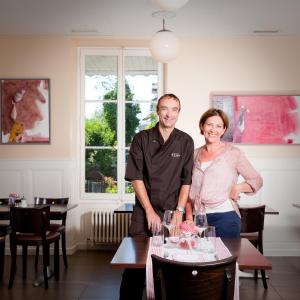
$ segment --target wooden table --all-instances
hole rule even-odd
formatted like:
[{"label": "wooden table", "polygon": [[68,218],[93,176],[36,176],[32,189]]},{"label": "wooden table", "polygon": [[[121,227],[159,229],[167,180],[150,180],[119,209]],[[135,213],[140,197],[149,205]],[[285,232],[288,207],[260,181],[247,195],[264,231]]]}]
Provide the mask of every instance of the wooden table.
[{"label": "wooden table", "polygon": [[[78,204],[58,205],[52,205],[51,203],[50,208],[50,219],[53,220],[61,220],[68,211],[78,206]],[[9,220],[10,218],[10,206],[8,205],[0,205],[0,220]],[[34,205],[29,205],[26,207],[34,207]]]},{"label": "wooden table", "polygon": [[[266,205],[265,206],[265,215],[279,215],[279,211],[277,211],[270,207]],[[241,208],[249,208],[259,206],[263,204],[243,204],[238,206]]]},{"label": "wooden table", "polygon": [[[125,203],[127,204],[124,204],[118,208],[114,210],[114,213],[132,213],[133,211],[133,204]],[[278,215],[279,213],[279,212],[268,206],[265,206],[265,214],[270,215]],[[254,207],[258,205],[252,204],[244,204],[240,206],[243,208]],[[300,209],[300,204],[298,204],[299,206]]]},{"label": "wooden table", "polygon": [[[125,237],[120,245],[111,262],[111,267],[115,269],[134,268],[146,268],[146,262],[147,258],[149,243],[149,238],[141,237]],[[261,269],[266,270],[271,270],[272,268],[271,262],[265,257],[246,239],[242,238],[243,239],[222,239],[224,243],[232,254],[237,256],[237,260],[239,264],[240,269],[249,270]]]}]

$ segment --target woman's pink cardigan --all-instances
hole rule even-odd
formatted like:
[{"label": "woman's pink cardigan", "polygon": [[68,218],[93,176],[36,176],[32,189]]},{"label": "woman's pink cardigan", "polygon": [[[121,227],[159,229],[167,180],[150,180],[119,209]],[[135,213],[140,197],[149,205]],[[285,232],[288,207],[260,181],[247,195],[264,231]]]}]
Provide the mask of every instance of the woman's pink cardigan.
[{"label": "woman's pink cardigan", "polygon": [[[196,149],[194,153],[194,162],[192,182],[189,197],[193,205],[196,212],[206,207],[214,207],[219,205],[229,199],[229,194],[233,185],[237,184],[238,176],[241,175],[244,179],[252,188],[253,192],[247,194],[253,194],[261,188],[263,183],[262,177],[260,175],[253,167],[240,149],[230,144],[225,144],[225,150],[218,157],[214,159],[209,167],[202,171],[201,167],[201,163],[198,158],[199,151],[202,147]],[[239,215],[238,207],[235,201],[232,201],[233,206]]]}]

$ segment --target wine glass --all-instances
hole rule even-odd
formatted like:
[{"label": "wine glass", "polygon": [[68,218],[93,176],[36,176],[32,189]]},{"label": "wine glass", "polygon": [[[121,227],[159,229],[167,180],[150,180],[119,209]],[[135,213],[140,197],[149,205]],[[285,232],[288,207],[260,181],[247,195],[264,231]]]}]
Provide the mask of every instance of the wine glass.
[{"label": "wine glass", "polygon": [[166,227],[168,229],[169,235],[170,235],[172,228],[173,230],[174,224],[173,225],[172,221],[174,215],[174,211],[172,210],[166,210],[164,213],[163,219],[163,223],[164,227]]},{"label": "wine glass", "polygon": [[194,218],[194,222],[197,227],[198,227],[199,231],[199,233],[200,237],[207,227],[208,226],[207,217],[205,212],[199,212],[201,213],[196,213]]},{"label": "wine glass", "polygon": [[176,224],[176,216],[175,211],[170,210],[166,210],[164,213],[163,221],[163,225],[167,230],[168,231],[166,235],[164,236],[168,236],[166,239],[166,241],[169,246],[172,245],[174,246],[178,244],[180,235],[179,227]]}]

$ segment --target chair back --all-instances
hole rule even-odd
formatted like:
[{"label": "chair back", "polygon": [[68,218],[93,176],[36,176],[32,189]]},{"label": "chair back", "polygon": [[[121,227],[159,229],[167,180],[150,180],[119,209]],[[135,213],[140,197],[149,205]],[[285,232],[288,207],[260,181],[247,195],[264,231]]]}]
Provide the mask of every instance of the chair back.
[{"label": "chair back", "polygon": [[34,204],[41,204],[58,205],[67,205],[69,201],[69,198],[52,198],[38,197],[34,197]]},{"label": "chair back", "polygon": [[50,222],[50,207],[48,204],[47,206],[27,207],[10,207],[10,219],[12,231],[14,233],[21,233],[42,235],[49,228]]},{"label": "chair back", "polygon": [[9,199],[7,198],[0,198],[0,205],[8,205],[9,201]]},{"label": "chair back", "polygon": [[262,232],[264,228],[265,205],[259,205],[261,206],[243,208],[239,208],[239,209],[241,216],[241,233],[253,233],[255,232],[262,233]]},{"label": "chair back", "polygon": [[222,260],[204,263],[195,263],[174,261],[152,254],[154,288],[155,292],[155,299],[170,300],[183,300],[187,299],[191,300],[195,299],[199,300],[203,299],[216,300],[226,299],[227,300],[232,300],[234,295],[236,264],[237,256],[232,256],[226,259]]}]

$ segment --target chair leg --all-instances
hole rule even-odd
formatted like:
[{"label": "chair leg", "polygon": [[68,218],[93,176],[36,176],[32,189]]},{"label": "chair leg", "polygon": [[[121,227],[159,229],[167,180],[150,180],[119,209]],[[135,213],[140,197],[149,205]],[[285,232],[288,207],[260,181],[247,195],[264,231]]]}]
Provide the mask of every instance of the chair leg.
[{"label": "chair leg", "polygon": [[45,246],[43,246],[43,248],[45,247],[46,259],[46,265],[49,266],[50,266],[50,244],[48,244]]},{"label": "chair leg", "polygon": [[35,269],[36,271],[38,266],[39,252],[39,245],[36,246],[35,262]]},{"label": "chair leg", "polygon": [[59,271],[60,273],[59,268],[59,241],[58,239],[55,243],[54,248],[54,269],[55,279],[58,280],[59,280]]},{"label": "chair leg", "polygon": [[264,288],[267,289],[268,289],[268,287],[266,277],[265,270],[261,270],[261,274]]},{"label": "chair leg", "polygon": [[49,253],[48,248],[49,250],[49,245],[45,245],[44,243],[43,248],[43,267],[44,283],[44,288],[47,289],[48,289],[48,277],[47,268],[49,264],[48,262],[49,260]]},{"label": "chair leg", "polygon": [[4,267],[4,256],[5,252],[4,254],[5,250],[5,239],[0,245],[0,281],[3,277]]},{"label": "chair leg", "polygon": [[16,255],[17,247],[12,240],[11,236],[10,238],[10,242],[11,260],[11,265],[10,276],[9,280],[8,289],[11,289],[13,284],[16,271]]},{"label": "chair leg", "polygon": [[66,236],[64,231],[61,236],[62,240],[61,239],[62,243],[62,251],[64,264],[65,268],[68,268],[67,258],[66,249]]},{"label": "chair leg", "polygon": [[23,271],[23,279],[26,279],[27,275],[27,247],[28,249],[27,245],[23,245],[22,250],[22,255]]},{"label": "chair leg", "polygon": [[254,276],[256,280],[258,277],[258,270],[255,269],[254,272]]}]

